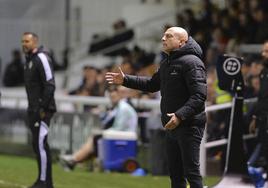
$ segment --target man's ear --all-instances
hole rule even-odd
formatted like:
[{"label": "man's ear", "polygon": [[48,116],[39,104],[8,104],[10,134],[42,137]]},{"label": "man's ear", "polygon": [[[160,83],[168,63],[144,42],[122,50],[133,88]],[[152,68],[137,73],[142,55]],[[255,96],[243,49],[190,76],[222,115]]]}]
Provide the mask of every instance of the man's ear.
[{"label": "man's ear", "polygon": [[180,41],[180,46],[181,48],[184,44],[185,46],[186,41],[182,40],[184,41]]}]

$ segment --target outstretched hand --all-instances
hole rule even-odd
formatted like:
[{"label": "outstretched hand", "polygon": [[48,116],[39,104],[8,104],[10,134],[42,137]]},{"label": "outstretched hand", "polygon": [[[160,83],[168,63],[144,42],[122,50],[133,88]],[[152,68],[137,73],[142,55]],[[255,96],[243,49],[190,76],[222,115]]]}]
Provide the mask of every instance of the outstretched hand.
[{"label": "outstretched hand", "polygon": [[119,73],[109,72],[106,73],[105,77],[106,81],[110,84],[115,84],[122,85],[124,80],[125,75],[120,67],[119,68]]}]

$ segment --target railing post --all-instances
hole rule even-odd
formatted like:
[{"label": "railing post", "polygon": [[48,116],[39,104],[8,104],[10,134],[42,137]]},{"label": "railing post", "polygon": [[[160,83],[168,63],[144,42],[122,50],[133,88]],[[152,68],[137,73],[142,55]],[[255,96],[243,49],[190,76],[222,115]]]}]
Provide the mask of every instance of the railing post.
[{"label": "railing post", "polygon": [[206,150],[205,145],[207,141],[207,130],[205,127],[204,133],[203,140],[202,138],[200,149],[200,172],[203,177],[206,176]]}]

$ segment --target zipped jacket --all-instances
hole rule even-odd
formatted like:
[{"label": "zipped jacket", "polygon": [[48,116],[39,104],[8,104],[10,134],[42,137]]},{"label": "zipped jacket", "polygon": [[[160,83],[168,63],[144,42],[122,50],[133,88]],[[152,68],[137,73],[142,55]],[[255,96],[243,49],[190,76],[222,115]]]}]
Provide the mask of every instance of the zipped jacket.
[{"label": "zipped jacket", "polygon": [[26,54],[26,61],[24,69],[24,76],[27,96],[28,98],[28,112],[38,113],[41,109],[46,112],[52,112],[50,113],[56,112],[56,106],[54,96],[55,89],[55,85],[54,74],[51,62],[51,58],[50,58],[48,53],[41,46],[36,53]]},{"label": "zipped jacket", "polygon": [[162,122],[164,126],[169,121],[170,117],[167,116],[167,113],[174,113],[182,120],[181,124],[194,124],[194,120],[202,120],[206,121],[205,108],[205,103],[207,94],[206,73],[205,66],[201,59],[202,57],[202,50],[195,40],[190,36],[186,44],[180,48],[173,51],[168,55],[166,55],[163,61],[162,61],[158,70],[152,77],[142,77],[127,75],[124,78],[123,85],[130,88],[151,92],[156,92],[160,90],[161,94],[161,102]]}]

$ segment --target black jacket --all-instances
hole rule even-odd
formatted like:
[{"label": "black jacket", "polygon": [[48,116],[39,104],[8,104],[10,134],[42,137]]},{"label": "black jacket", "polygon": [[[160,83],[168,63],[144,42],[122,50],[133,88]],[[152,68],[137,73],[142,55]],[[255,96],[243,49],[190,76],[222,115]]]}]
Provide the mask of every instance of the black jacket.
[{"label": "black jacket", "polygon": [[164,126],[170,119],[166,114],[169,113],[175,113],[177,117],[181,118],[183,124],[194,124],[193,120],[205,120],[206,117],[204,112],[205,108],[205,103],[207,91],[206,82],[206,73],[204,65],[201,59],[202,55],[202,51],[199,45],[190,36],[189,39],[183,47],[173,51],[168,55],[166,57],[161,64],[158,70],[151,78],[145,77],[139,77],[127,75],[125,76],[123,85],[134,89],[138,89],[151,92],[155,92],[160,90],[162,96],[161,101],[162,122]]},{"label": "black jacket", "polygon": [[28,112],[38,113],[41,109],[47,112],[52,112],[52,113],[56,111],[56,106],[54,96],[55,88],[54,73],[52,67],[51,60],[48,53],[41,48],[39,48],[37,52],[26,55],[26,62],[24,70],[24,76],[27,96],[28,98]]},{"label": "black jacket", "polygon": [[266,64],[264,64],[264,66],[259,76],[260,80],[260,89],[258,93],[258,101],[256,105],[255,106],[255,110],[253,114],[257,116],[267,116],[268,114],[268,63]]}]

